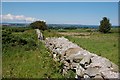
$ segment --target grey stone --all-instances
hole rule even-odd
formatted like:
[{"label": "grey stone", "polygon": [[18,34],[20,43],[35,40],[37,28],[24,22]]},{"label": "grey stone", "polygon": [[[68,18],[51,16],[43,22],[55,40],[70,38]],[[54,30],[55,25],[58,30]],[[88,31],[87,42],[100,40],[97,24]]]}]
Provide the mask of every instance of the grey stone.
[{"label": "grey stone", "polygon": [[111,67],[111,63],[108,59],[98,56],[94,56],[96,57],[91,58],[92,63],[89,65],[92,67]]},{"label": "grey stone", "polygon": [[119,67],[115,64],[112,62],[111,61],[112,67],[111,65],[111,70],[115,72],[119,72]]},{"label": "grey stone", "polygon": [[91,55],[88,55],[84,57],[80,62],[81,65],[90,64],[91,60]]},{"label": "grey stone", "polygon": [[70,67],[71,65],[71,69],[76,69],[76,67],[80,64],[78,63],[73,63],[75,62],[71,63]]},{"label": "grey stone", "polygon": [[64,68],[62,73],[63,75],[67,74],[67,72]]},{"label": "grey stone", "polygon": [[111,71],[104,71],[102,72],[101,72],[104,78],[113,78],[120,79],[120,76],[119,78],[120,74],[120,73],[115,72]]},{"label": "grey stone", "polygon": [[63,68],[67,71],[67,70],[71,68],[68,66],[64,66]]},{"label": "grey stone", "polygon": [[74,55],[70,55],[69,58],[73,59],[73,62],[80,63],[80,62],[85,56],[81,54],[72,54]]},{"label": "grey stone", "polygon": [[63,66],[63,69],[67,69],[67,66]]},{"label": "grey stone", "polygon": [[89,76],[85,74],[84,77],[84,79],[88,80],[87,79],[89,80],[91,78]]},{"label": "grey stone", "polygon": [[70,57],[74,57],[74,55],[71,54],[75,54],[81,49],[79,48],[70,48],[66,50],[65,53],[63,53],[61,57],[65,56],[68,57],[71,55],[73,56]]},{"label": "grey stone", "polygon": [[99,73],[99,69],[98,68],[94,68],[90,67],[86,69],[85,72],[86,74],[92,77],[98,75],[96,74],[101,74]]},{"label": "grey stone", "polygon": [[64,65],[66,66],[70,66],[68,62],[66,61],[64,61]]},{"label": "grey stone", "polygon": [[82,60],[79,58],[77,59],[73,59],[73,62],[78,63]]},{"label": "grey stone", "polygon": [[76,74],[81,77],[83,77],[85,69],[83,68],[79,65],[77,66],[76,67]]},{"label": "grey stone", "polygon": [[100,75],[97,75],[93,78],[100,80],[104,80],[102,76],[103,75],[98,74]]},{"label": "grey stone", "polygon": [[[85,50],[81,48],[77,45],[71,42],[67,39],[63,37],[56,38],[54,37],[52,38],[46,38],[45,43],[47,48],[48,47],[53,53],[54,51],[53,57],[55,58],[57,58],[55,57],[60,58],[61,61],[59,62],[64,62],[63,73],[66,74],[67,72],[67,70],[74,69],[76,70],[76,74],[79,76],[87,78],[93,77],[97,78],[101,77],[110,78],[114,78],[118,77],[119,72],[118,71],[118,66],[113,63],[112,63],[107,59],[103,57],[101,57],[95,54],[91,53],[90,52]],[[58,53],[60,56],[61,57],[57,57]],[[102,77],[101,75],[102,73]]]},{"label": "grey stone", "polygon": [[82,50],[77,53],[79,55],[85,56],[84,57],[88,55],[91,55],[90,52],[89,52],[85,50],[81,49]]},{"label": "grey stone", "polygon": [[78,79],[78,75],[75,75],[75,78]]},{"label": "grey stone", "polygon": [[56,54],[53,54],[53,58],[56,58]]},{"label": "grey stone", "polygon": [[112,70],[109,68],[105,67],[101,67],[100,69],[99,67],[99,72],[102,72],[107,71],[105,72]]},{"label": "grey stone", "polygon": [[35,29],[38,36],[38,39],[43,40],[43,36],[40,30],[39,29]]}]

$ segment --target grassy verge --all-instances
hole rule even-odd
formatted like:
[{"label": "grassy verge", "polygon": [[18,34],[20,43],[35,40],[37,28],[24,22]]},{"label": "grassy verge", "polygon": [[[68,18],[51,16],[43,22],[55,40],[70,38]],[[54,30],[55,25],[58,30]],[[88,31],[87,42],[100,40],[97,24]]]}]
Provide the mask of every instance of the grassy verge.
[{"label": "grassy verge", "polygon": [[56,30],[44,30],[46,31],[42,31],[43,35],[46,37],[61,37],[63,35],[58,34]]},{"label": "grassy verge", "polygon": [[107,58],[118,65],[119,65],[119,59],[118,55],[119,56],[118,52],[119,48],[118,50],[119,43],[118,39],[119,37],[119,33],[114,31],[118,30],[117,31],[119,30],[115,29],[117,30],[112,29],[111,32],[112,33],[103,34],[98,32],[94,32],[87,38],[83,37],[81,38],[72,36],[66,36],[66,38],[67,38],[71,41],[77,44],[83,48],[91,52]]},{"label": "grassy verge", "polygon": [[[43,42],[38,41],[37,36],[35,30],[31,29],[17,29],[13,28],[7,29],[9,28],[5,28],[1,31],[3,31],[2,36],[3,41],[2,42],[2,47],[3,45],[2,52],[3,50],[2,57],[2,71],[3,69],[2,77],[9,78],[13,77],[16,78],[48,78],[46,77],[55,78],[63,78],[63,76],[61,74],[61,69],[62,63],[56,62],[54,62],[50,53],[47,48],[46,49]],[[90,34],[88,38],[84,38],[84,37],[79,38],[80,35],[77,36],[79,37],[73,36],[64,36],[67,38],[71,41],[77,44],[83,48],[88,50],[89,51],[99,55],[107,58],[118,65],[119,64],[118,59],[118,40],[119,34],[117,29],[113,29],[112,28],[111,33],[106,34],[102,34],[98,32],[92,32],[92,34]],[[57,33],[58,32],[76,32],[80,33],[87,32],[91,32],[91,30],[82,29],[79,29],[75,30],[65,30],[61,31],[51,30],[47,30],[43,31],[43,35],[46,37],[60,37],[63,36]],[[70,72],[70,76],[72,73],[73,72]]]},{"label": "grassy verge", "polygon": [[44,34],[45,36],[50,37],[57,37],[64,36],[57,33],[61,33],[83,33],[83,34],[89,33],[91,34],[87,36],[81,35],[74,35],[76,36],[70,35],[65,35],[67,36],[63,35],[67,38],[74,43],[78,44],[81,47],[87,50],[100,56],[106,57],[107,58],[118,65],[119,65],[120,61],[119,63],[119,53],[118,55],[119,49],[118,50],[119,44],[119,28],[112,28],[110,32],[111,33],[104,34],[100,33],[95,29],[76,29],[68,30],[70,29],[55,30],[45,31]]},{"label": "grassy verge", "polygon": [[[35,30],[30,30],[32,29],[26,30],[23,32],[13,32],[7,33],[6,29],[3,30],[6,32],[3,32],[3,39],[5,40],[2,45],[3,45],[2,61],[2,77],[5,78],[45,78],[49,77],[56,78],[62,78],[61,71],[61,63],[55,62],[54,62],[50,53],[45,47],[43,43],[37,40],[37,36]],[[8,43],[6,42],[7,40],[8,42]]]}]

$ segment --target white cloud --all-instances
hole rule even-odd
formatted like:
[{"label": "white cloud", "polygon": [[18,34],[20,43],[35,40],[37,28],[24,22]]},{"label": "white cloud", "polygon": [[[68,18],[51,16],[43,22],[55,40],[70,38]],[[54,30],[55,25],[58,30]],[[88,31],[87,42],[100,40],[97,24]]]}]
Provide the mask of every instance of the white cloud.
[{"label": "white cloud", "polygon": [[8,15],[2,15],[2,19],[7,20],[13,20],[13,16],[10,14],[6,14]]},{"label": "white cloud", "polygon": [[9,21],[13,21],[17,20],[22,21],[24,20],[25,22],[25,20],[29,22],[32,22],[38,20],[38,19],[31,17],[27,17],[23,15],[17,15],[8,14],[4,15],[1,15],[3,21],[7,21],[5,20]]}]

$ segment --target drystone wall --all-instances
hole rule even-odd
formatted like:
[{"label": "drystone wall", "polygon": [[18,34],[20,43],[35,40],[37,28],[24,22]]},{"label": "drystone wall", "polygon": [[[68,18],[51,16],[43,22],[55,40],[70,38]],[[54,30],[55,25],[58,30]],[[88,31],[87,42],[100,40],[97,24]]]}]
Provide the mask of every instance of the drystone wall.
[{"label": "drystone wall", "polygon": [[52,51],[53,56],[54,60],[63,62],[64,63],[63,70],[63,75],[68,74],[66,73],[70,70],[74,70],[76,74],[75,78],[93,78],[108,79],[115,78],[113,79],[118,79],[120,75],[118,68],[118,66],[109,60],[105,58],[89,52],[90,51],[87,51],[83,49],[77,45],[71,42],[67,39],[63,37],[58,37],[60,38],[51,37],[53,38],[46,38],[45,40],[45,44],[47,48]]},{"label": "drystone wall", "polygon": [[43,40],[43,36],[41,31],[39,29],[35,29],[38,36],[39,41],[40,40]]}]

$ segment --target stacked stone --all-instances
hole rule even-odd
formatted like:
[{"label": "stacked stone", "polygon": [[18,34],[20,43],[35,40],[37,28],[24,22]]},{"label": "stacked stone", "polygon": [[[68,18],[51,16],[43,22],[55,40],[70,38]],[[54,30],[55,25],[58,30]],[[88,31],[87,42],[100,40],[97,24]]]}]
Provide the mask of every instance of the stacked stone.
[{"label": "stacked stone", "polygon": [[39,41],[40,40],[43,40],[43,36],[40,30],[39,29],[35,29],[38,36]]},{"label": "stacked stone", "polygon": [[[71,42],[67,39],[63,37],[57,38],[53,37],[55,38],[46,38],[45,43],[47,48],[48,47],[53,53],[53,57],[55,60],[59,60],[63,62],[64,64],[63,71],[63,75],[67,74],[68,70],[72,70],[75,71],[76,75],[75,77],[78,78],[90,78],[95,79],[93,78],[108,79],[112,79],[110,78],[118,79],[120,75],[118,68],[118,66],[107,59],[103,57],[99,56],[83,49],[77,45]],[[56,57],[58,56],[60,55],[60,57]]]}]

